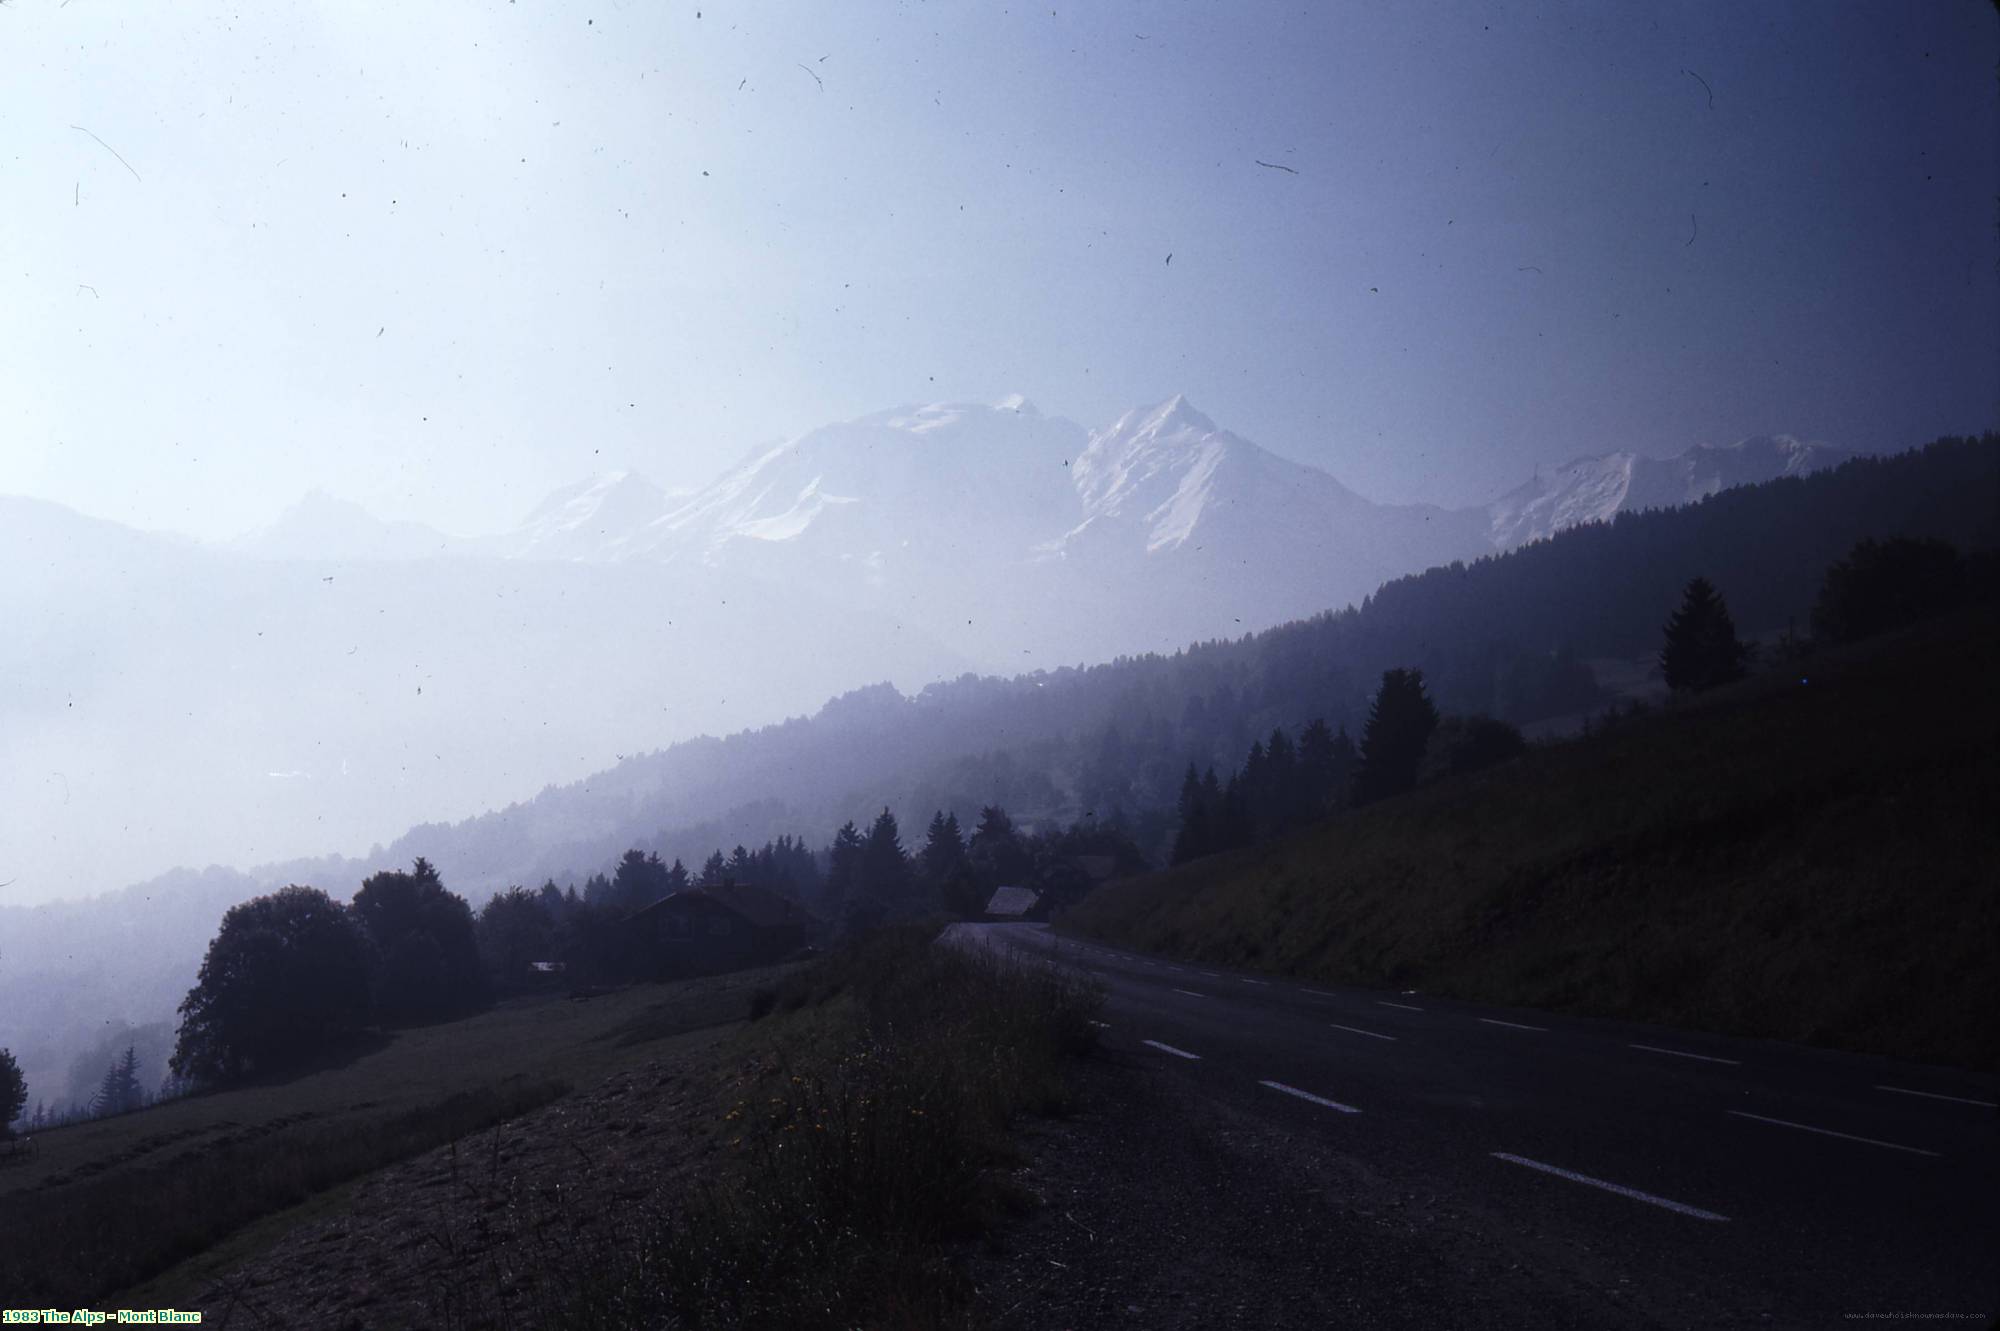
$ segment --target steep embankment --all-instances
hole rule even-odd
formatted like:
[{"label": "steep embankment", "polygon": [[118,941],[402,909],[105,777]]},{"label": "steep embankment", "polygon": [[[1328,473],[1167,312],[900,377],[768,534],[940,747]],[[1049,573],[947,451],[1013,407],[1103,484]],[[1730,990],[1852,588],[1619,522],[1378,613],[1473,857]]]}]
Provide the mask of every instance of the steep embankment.
[{"label": "steep embankment", "polygon": [[2000,1036],[1986,1015],[2000,1006],[1991,942],[2000,932],[1994,873],[2000,839],[1992,818],[2000,712],[1991,685],[2000,650],[2000,624],[1989,609],[1753,680],[1715,697],[1324,823],[1280,843],[1105,887],[1065,919],[1065,929],[1213,963],[1258,966],[1275,972],[1826,1044],[1983,1068],[2000,1067]]}]

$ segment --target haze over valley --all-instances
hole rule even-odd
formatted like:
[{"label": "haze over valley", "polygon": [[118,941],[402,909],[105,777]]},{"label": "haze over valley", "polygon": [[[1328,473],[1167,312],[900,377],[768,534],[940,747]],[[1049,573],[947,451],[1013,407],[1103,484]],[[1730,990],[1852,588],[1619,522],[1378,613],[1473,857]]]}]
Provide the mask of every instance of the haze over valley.
[{"label": "haze over valley", "polygon": [[1012,396],[991,404],[912,405],[829,426],[753,455],[694,492],[670,492],[633,473],[586,479],[554,493],[509,531],[458,539],[315,492],[246,537],[210,544],[132,531],[24,498],[6,499],[5,561],[25,574],[0,591],[0,612],[21,629],[6,649],[11,762],[0,795],[22,815],[4,844],[14,904],[105,892],[174,866],[255,865],[334,852],[355,855],[418,822],[457,820],[675,741],[808,714],[836,693],[885,680],[908,692],[964,673],[1015,674],[1228,638],[1362,600],[1384,581],[1631,511],[1693,502],[1728,486],[1817,471],[1847,456],[1825,445],[1756,438],[1658,460],[1617,453],[1577,460],[1478,509],[1383,505],[1216,425],[1182,397],[1132,410],[1093,432]]},{"label": "haze over valley", "polygon": [[1994,782],[2000,732],[2000,229],[2000,10],[1986,2],[1499,6],[1458,1],[1091,5],[343,3],[0,3],[0,7],[0,1319],[353,1326],[914,1327],[1807,1326],[1900,1310],[1991,1314],[2000,973]]}]

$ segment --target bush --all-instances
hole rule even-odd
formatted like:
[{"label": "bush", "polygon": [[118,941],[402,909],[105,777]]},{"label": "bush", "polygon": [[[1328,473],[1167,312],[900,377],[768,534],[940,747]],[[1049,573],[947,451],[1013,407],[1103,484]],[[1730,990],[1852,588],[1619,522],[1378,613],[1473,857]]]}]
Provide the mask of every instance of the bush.
[{"label": "bush", "polygon": [[1489,717],[1447,717],[1433,733],[1427,746],[1419,780],[1425,783],[1479,771],[1512,759],[1526,752],[1526,742],[1517,727]]}]

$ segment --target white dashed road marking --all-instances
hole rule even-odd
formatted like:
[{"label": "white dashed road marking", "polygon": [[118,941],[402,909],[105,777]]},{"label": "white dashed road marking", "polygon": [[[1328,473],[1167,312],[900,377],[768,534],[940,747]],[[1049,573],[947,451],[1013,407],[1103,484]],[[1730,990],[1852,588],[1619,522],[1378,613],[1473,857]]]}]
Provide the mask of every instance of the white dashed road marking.
[{"label": "white dashed road marking", "polygon": [[1787,1127],[1827,1136],[1930,1157],[1936,1157],[1940,1154],[1935,1151],[1868,1138],[1790,1121],[1767,1117],[1742,1111],[1729,1110],[1725,1113],[1768,1124]]},{"label": "white dashed road marking", "polygon": [[1252,979],[1248,977],[1238,977],[1243,983],[1260,986],[1268,985],[1267,981]]},{"label": "white dashed road marking", "polygon": [[1990,1109],[2000,1108],[1995,1102],[1884,1085],[1876,1085],[1874,1089],[1887,1092],[1952,1102]]},{"label": "white dashed road marking", "polygon": [[1733,1066],[1740,1066],[1740,1060],[1736,1060],[1641,1044],[1633,1043],[1628,1046],[1637,1050]]},{"label": "white dashed road marking", "polygon": [[1536,1026],[1490,1018],[1477,1018],[1481,1023],[1536,1032],[1546,1033],[1548,1029]]},{"label": "white dashed road marking", "polygon": [[1337,998],[1337,995],[1329,992],[1312,989],[1302,989],[1301,992],[1313,996],[1325,998]]},{"label": "white dashed road marking", "polygon": [[1201,1056],[1152,1039],[1143,1039],[1141,1043],[1166,1053],[1186,1060],[1199,1061]]},{"label": "white dashed road marking", "polygon": [[1393,1002],[1385,1000],[1375,1000],[1379,1005],[1406,1010],[1420,1012],[1424,1011],[1425,1009],[1411,1005]]},{"label": "white dashed road marking", "polygon": [[1201,998],[1206,998],[1208,995],[1193,991],[1178,988],[1174,988],[1173,992],[1189,996]]},{"label": "white dashed road marking", "polygon": [[1273,1090],[1299,1098],[1342,1113],[1357,1114],[1361,1112],[1358,1108],[1327,1099],[1283,1083],[1270,1080],[1261,1080],[1259,1084]]},{"label": "white dashed road marking", "polygon": [[1492,1152],[1495,1158],[1666,1209],[1676,1213],[1707,1221],[1726,1222],[1728,1217],[1633,1189],[1625,1186],[1576,1173],[1551,1165],[1504,1152]]},{"label": "white dashed road marking", "polygon": [[1395,1041],[1397,1037],[1334,1023],[1330,1023],[1331,1028],[1380,1040]]}]

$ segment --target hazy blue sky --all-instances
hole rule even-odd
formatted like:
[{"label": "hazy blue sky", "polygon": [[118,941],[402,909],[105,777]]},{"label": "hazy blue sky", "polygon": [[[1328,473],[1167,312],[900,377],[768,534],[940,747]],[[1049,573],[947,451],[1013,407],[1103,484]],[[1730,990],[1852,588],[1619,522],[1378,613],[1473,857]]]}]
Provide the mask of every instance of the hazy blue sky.
[{"label": "hazy blue sky", "polygon": [[1985,0],[1781,3],[1001,5],[637,3],[238,4],[7,0],[0,26],[0,486],[139,524],[219,536],[259,524],[310,485],[463,532],[504,527],[553,485],[617,466],[692,485],[756,443],[902,401],[1022,393],[1090,426],[1181,389],[1222,424],[1382,498],[1478,502],[1544,463],[1617,446],[1657,452],[1779,430],[1875,449],[2000,423],[1994,11]]}]

